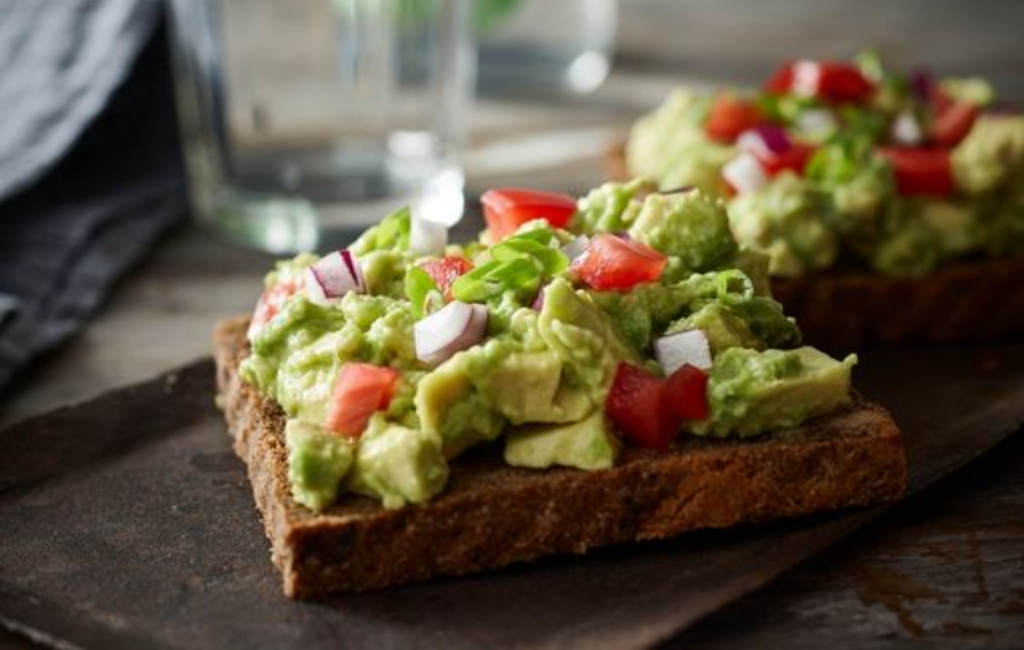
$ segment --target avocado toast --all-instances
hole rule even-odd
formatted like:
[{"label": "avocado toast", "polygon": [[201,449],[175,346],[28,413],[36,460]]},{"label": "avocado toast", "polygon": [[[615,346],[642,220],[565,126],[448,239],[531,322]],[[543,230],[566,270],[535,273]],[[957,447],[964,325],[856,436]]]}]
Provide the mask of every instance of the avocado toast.
[{"label": "avocado toast", "polygon": [[604,187],[579,202],[564,195],[509,189],[484,194],[489,228],[476,243],[445,245],[443,231],[400,210],[344,250],[283,262],[270,274],[254,316],[221,323],[215,336],[219,388],[237,453],[245,460],[288,595],[305,598],[463,573],[626,541],[669,537],[691,529],[717,527],[897,499],[904,491],[906,468],[899,432],[886,411],[863,401],[849,388],[854,356],[839,360],[800,344],[800,331],[765,292],[762,256],[738,249],[730,234],[722,203],[697,191],[648,195],[620,202],[613,187]]},{"label": "avocado toast", "polygon": [[691,184],[728,199],[731,224],[741,244],[770,255],[770,272],[777,295],[799,321],[809,341],[835,350],[877,343],[979,341],[1005,338],[1024,331],[1024,302],[1015,287],[1024,267],[1024,115],[996,107],[992,86],[978,78],[937,78],[920,70],[904,74],[883,65],[876,55],[862,55],[852,62],[796,61],[785,64],[760,89],[724,90],[710,95],[679,88],[662,106],[636,123],[623,150],[612,154],[617,177],[646,176],[662,189]]}]

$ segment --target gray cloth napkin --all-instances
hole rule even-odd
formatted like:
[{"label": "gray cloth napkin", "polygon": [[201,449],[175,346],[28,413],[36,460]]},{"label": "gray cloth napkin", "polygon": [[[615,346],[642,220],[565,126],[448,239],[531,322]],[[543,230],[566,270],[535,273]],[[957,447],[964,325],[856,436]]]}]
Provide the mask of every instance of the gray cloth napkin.
[{"label": "gray cloth napkin", "polygon": [[0,0],[0,133],[0,390],[35,357],[78,332],[118,279],[184,211],[184,182],[178,150],[166,37],[162,29],[160,5],[156,0]]}]

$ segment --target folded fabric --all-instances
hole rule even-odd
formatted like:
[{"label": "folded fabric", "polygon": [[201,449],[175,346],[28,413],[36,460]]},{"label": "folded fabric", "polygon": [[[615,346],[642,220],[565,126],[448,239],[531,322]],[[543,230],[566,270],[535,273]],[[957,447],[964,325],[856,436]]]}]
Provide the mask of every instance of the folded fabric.
[{"label": "folded fabric", "polygon": [[60,160],[107,105],[110,97],[127,77],[141,49],[152,35],[160,17],[160,3],[156,0],[63,0],[56,2],[0,0],[0,106],[4,107],[0,126],[0,200],[31,184]]},{"label": "folded fabric", "polygon": [[[13,51],[42,70],[32,101],[19,101],[14,119],[7,104],[0,125],[0,197],[8,193],[0,205],[0,390],[32,359],[80,330],[117,280],[185,210],[185,188],[178,146],[168,51],[157,5],[149,0],[71,0],[61,3],[18,3],[0,0],[0,54]],[[0,69],[0,96],[16,87],[27,88],[30,72],[19,70],[20,83],[4,79],[8,72]],[[31,29],[27,34],[12,28],[11,15]],[[96,86],[71,91],[92,73]],[[71,10],[82,11],[82,23],[68,22]],[[101,47],[104,38],[121,42]]]}]

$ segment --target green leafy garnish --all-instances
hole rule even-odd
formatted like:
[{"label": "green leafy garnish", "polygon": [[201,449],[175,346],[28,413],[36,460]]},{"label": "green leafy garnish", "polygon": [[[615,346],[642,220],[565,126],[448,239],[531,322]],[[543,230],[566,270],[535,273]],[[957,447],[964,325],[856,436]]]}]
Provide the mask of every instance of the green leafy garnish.
[{"label": "green leafy garnish", "polygon": [[421,268],[413,266],[407,270],[405,282],[405,292],[411,304],[411,310],[414,318],[418,320],[444,303],[444,298],[438,286],[431,276]]},{"label": "green leafy garnish", "polygon": [[376,226],[369,229],[348,248],[357,255],[362,255],[369,252],[379,250],[388,250],[407,251],[409,244],[411,213],[407,206],[397,210],[386,217]]},{"label": "green leafy garnish", "polygon": [[535,263],[531,259],[520,257],[505,261],[494,260],[476,268],[457,279],[451,287],[452,296],[456,299],[465,302],[483,302],[500,297],[506,292],[511,291],[524,300],[535,294],[540,285],[541,278],[537,271]]}]

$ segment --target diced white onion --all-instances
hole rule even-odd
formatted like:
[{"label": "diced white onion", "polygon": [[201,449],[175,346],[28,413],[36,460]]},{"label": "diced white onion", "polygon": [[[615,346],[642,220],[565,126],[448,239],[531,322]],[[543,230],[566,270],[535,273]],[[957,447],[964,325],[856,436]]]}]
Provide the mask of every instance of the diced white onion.
[{"label": "diced white onion", "polygon": [[588,235],[580,235],[560,248],[562,252],[569,259],[570,263],[583,254],[590,242]]},{"label": "diced white onion", "polygon": [[453,301],[437,312],[415,323],[414,328],[414,341],[417,358],[429,365],[438,365],[460,351],[473,346],[482,340],[488,323],[488,311],[484,305]]},{"label": "diced white onion", "polygon": [[753,154],[745,152],[739,155],[724,166],[722,170],[722,174],[726,181],[735,189],[738,194],[745,194],[757,191],[767,183],[769,179],[761,164]]},{"label": "diced white onion", "polygon": [[819,90],[821,78],[821,65],[815,61],[801,60],[795,63],[793,69],[793,79],[791,85],[791,90],[794,95],[805,97],[812,97],[816,96]]},{"label": "diced white onion", "polygon": [[892,125],[891,132],[892,138],[900,144],[913,146],[920,144],[923,139],[923,132],[917,120],[911,112],[903,111],[897,116]]},{"label": "diced white onion", "polygon": [[412,252],[419,255],[441,255],[448,243],[448,227],[443,224],[422,218],[412,217],[410,224],[410,232],[409,247]]},{"label": "diced white onion", "polygon": [[824,108],[815,108],[802,111],[797,117],[796,122],[796,129],[802,135],[813,140],[822,140],[828,137],[835,132],[837,125],[836,119],[831,110]]},{"label": "diced white onion", "polygon": [[712,367],[712,360],[709,343],[705,334],[700,330],[689,330],[672,334],[656,339],[653,346],[656,359],[662,366],[666,375],[670,375],[687,363],[705,371]]},{"label": "diced white onion", "polygon": [[335,303],[343,296],[350,292],[361,293],[365,291],[365,281],[358,261],[349,250],[340,250],[328,254],[304,270],[304,285],[307,296],[312,302],[323,305]]}]

